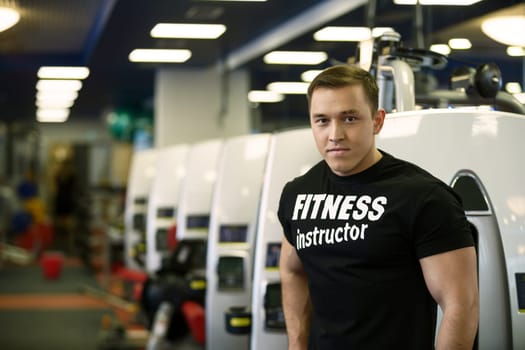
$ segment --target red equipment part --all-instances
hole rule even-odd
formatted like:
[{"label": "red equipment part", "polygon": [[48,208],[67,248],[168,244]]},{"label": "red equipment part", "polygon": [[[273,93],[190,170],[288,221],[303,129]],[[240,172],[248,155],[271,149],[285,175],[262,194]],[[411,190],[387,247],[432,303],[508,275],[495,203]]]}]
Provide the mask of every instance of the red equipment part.
[{"label": "red equipment part", "polygon": [[181,309],[193,337],[199,344],[205,344],[205,311],[202,305],[198,303],[191,301],[187,301],[182,304]]}]

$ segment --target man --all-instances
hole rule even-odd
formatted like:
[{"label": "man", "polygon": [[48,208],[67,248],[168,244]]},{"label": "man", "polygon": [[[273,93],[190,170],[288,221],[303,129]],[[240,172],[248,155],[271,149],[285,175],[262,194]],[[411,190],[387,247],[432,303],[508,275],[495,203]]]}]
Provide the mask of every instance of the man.
[{"label": "man", "polygon": [[437,303],[444,311],[436,343],[438,349],[472,349],[477,330],[479,309],[478,302],[476,253],[469,225],[457,196],[448,186],[422,169],[410,163],[397,159],[375,146],[375,137],[383,126],[385,111],[378,108],[378,88],[372,76],[362,69],[344,64],[326,69],[313,80],[308,91],[310,122],[317,147],[324,159],[303,175],[285,184],[279,206],[279,218],[284,230],[280,263],[284,310],[290,350],[303,349],[338,350],[357,349],[434,349]]}]

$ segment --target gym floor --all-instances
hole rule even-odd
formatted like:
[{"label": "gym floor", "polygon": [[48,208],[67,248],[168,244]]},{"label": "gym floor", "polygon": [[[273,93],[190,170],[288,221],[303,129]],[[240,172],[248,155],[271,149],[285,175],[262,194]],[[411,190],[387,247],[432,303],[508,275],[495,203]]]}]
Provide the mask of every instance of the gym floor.
[{"label": "gym floor", "polygon": [[103,299],[84,292],[88,289],[102,289],[95,273],[84,267],[79,259],[67,256],[64,261],[60,275],[55,279],[44,273],[44,269],[41,260],[25,265],[3,264],[0,268],[0,349],[11,350],[40,350],[45,349],[62,350],[87,350],[110,349],[103,346],[108,333],[104,326],[108,326],[108,320],[129,322],[130,318]]}]

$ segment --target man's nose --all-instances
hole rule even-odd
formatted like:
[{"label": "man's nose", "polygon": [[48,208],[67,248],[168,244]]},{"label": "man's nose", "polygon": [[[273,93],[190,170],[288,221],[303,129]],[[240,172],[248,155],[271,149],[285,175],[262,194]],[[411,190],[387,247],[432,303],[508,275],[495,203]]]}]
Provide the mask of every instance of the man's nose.
[{"label": "man's nose", "polygon": [[341,141],[344,137],[344,132],[342,126],[337,122],[333,122],[330,129],[329,140],[331,142],[337,142]]}]

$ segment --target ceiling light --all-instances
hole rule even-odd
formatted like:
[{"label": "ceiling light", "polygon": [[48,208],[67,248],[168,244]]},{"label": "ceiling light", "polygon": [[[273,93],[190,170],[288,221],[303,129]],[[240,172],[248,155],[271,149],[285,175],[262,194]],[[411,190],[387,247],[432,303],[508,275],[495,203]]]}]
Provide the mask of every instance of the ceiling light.
[{"label": "ceiling light", "polygon": [[509,82],[505,84],[505,90],[509,93],[514,94],[523,92],[522,91],[521,86],[519,82]]},{"label": "ceiling light", "polygon": [[267,85],[267,90],[277,92],[283,94],[306,94],[308,89],[309,83],[305,82],[274,82]]},{"label": "ceiling light", "polygon": [[82,82],[79,80],[50,80],[45,79],[37,81],[36,88],[39,91],[49,90],[56,91],[79,91],[82,87]]},{"label": "ceiling light", "polygon": [[20,17],[20,14],[14,9],[6,7],[0,7],[0,32],[8,29],[15,25],[19,21]]},{"label": "ceiling light", "polygon": [[[482,0],[419,0],[419,4],[424,5],[447,5],[464,6],[468,6],[476,3]],[[401,5],[415,5],[417,1],[418,0],[394,0],[394,4]]]},{"label": "ceiling light", "polygon": [[86,79],[89,75],[89,68],[85,67],[59,66],[41,66],[37,73],[38,78],[43,79]]},{"label": "ceiling light", "polygon": [[506,16],[490,18],[482,22],[481,28],[484,34],[485,34],[492,39],[500,43],[511,46],[525,46],[525,28],[525,16],[521,15],[522,16]]},{"label": "ceiling light", "polygon": [[463,38],[453,38],[448,41],[448,44],[451,49],[460,50],[465,50],[469,49],[473,46],[472,45],[469,39]]},{"label": "ceiling light", "polygon": [[431,51],[439,53],[446,56],[446,55],[450,54],[451,50],[449,46],[446,44],[432,44],[430,48]]},{"label": "ceiling light", "polygon": [[64,122],[68,119],[70,111],[69,109],[37,109],[36,113],[37,121],[42,122]]},{"label": "ceiling light", "polygon": [[353,41],[357,42],[369,39],[372,34],[370,28],[366,27],[360,27],[338,26],[327,26],[317,31],[313,34],[313,38],[317,41]]},{"label": "ceiling light", "polygon": [[387,32],[395,31],[390,27],[376,27],[371,30],[370,28],[366,27],[344,26],[328,26],[319,30],[313,34],[313,38],[317,41],[337,41],[354,42],[358,42],[369,39],[372,37],[378,37]]},{"label": "ceiling light", "polygon": [[78,92],[76,91],[58,90],[56,91],[44,90],[42,91],[38,91],[36,95],[36,99],[42,101],[74,101],[78,96]]},{"label": "ceiling light", "polygon": [[179,38],[202,39],[215,39],[222,35],[226,30],[226,26],[219,24],[193,24],[171,23],[159,23],[151,30],[150,35],[155,38]]},{"label": "ceiling light", "polygon": [[324,62],[328,57],[326,53],[321,51],[272,51],[264,56],[264,62],[268,64],[296,64],[315,65]]},{"label": "ceiling light", "polygon": [[525,56],[525,47],[515,46],[508,46],[506,50],[507,55],[515,57]]},{"label": "ceiling light", "polygon": [[274,91],[262,90],[253,90],[248,93],[248,99],[250,102],[259,103],[274,103],[282,101],[285,97],[280,93]]},{"label": "ceiling light", "polygon": [[36,105],[38,108],[47,109],[57,109],[70,108],[74,105],[74,100],[66,100],[54,99],[56,100],[48,99],[37,99],[36,101]]},{"label": "ceiling light", "polygon": [[129,55],[129,60],[133,62],[158,62],[181,63],[186,62],[191,56],[191,51],[183,49],[134,49]]},{"label": "ceiling light", "polygon": [[322,70],[307,70],[301,74],[301,77],[302,81],[307,82],[311,82],[318,74],[322,72]]},{"label": "ceiling light", "polygon": [[372,37],[377,38],[387,32],[393,32],[394,29],[387,27],[376,27],[371,30],[367,27],[359,27],[337,26],[329,26],[321,29],[314,33],[314,39],[318,41],[361,41],[369,39]]}]

